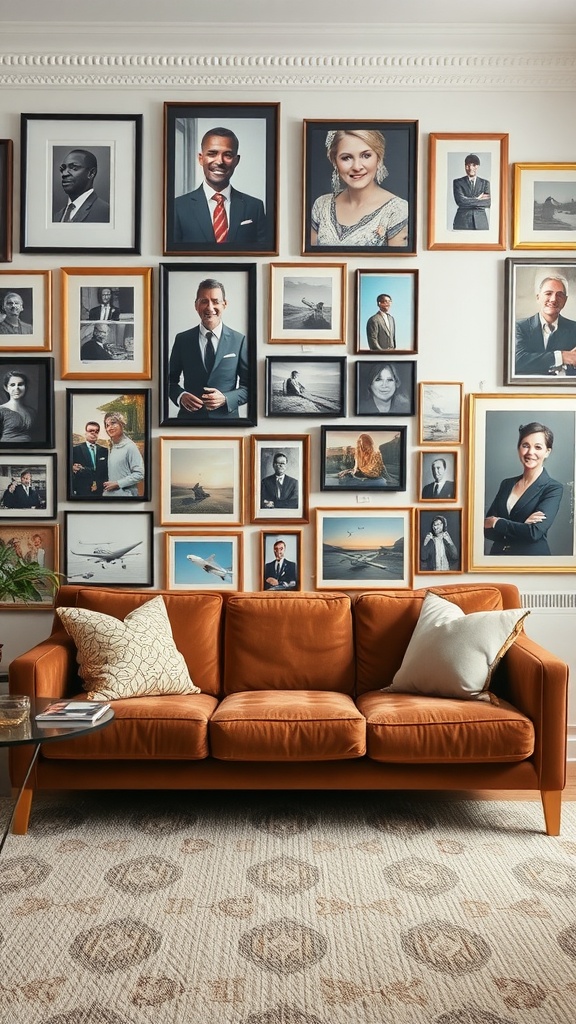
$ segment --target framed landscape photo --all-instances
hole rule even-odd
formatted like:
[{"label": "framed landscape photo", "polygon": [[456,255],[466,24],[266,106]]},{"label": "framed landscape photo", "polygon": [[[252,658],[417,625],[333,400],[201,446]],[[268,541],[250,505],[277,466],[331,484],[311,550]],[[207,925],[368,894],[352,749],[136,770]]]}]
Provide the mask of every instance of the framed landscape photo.
[{"label": "framed landscape photo", "polygon": [[576,568],[576,543],[573,500],[576,465],[576,395],[507,393],[503,394],[471,394],[469,400],[470,433],[469,488],[469,571],[492,572],[574,572]]},{"label": "framed landscape photo", "polygon": [[0,449],[54,448],[54,359],[50,357],[21,357],[17,354],[12,356],[0,356]]},{"label": "framed landscape photo", "polygon": [[[254,426],[257,421],[256,346],[256,265],[252,263],[182,264],[160,264],[160,344],[161,354],[160,421],[161,426],[194,427],[225,427],[231,429]],[[205,354],[208,344],[208,332],[213,352],[209,362]]]},{"label": "framed landscape photo", "polygon": [[346,357],[267,356],[266,361],[266,415],[273,417],[277,416],[334,417],[344,417],[346,413]]},{"label": "framed landscape photo", "polygon": [[[344,120],[304,120],[304,189],[303,254],[327,254],[416,255],[416,198],[418,121]],[[361,217],[355,215],[360,205]]]},{"label": "framed landscape photo", "polygon": [[576,163],[514,163],[513,186],[513,229],[512,248],[532,250],[574,250],[576,246]]},{"label": "framed landscape photo", "polygon": [[555,387],[574,387],[576,383],[576,259],[567,258],[551,261],[534,258],[505,259],[505,383],[522,386]]},{"label": "framed landscape photo", "polygon": [[91,512],[68,511],[64,513],[64,524],[65,534],[63,571],[67,582],[93,586],[152,586],[154,582],[153,553],[153,512],[105,512],[99,510]]},{"label": "framed landscape photo", "polygon": [[13,187],[13,142],[9,139],[1,139],[0,144],[0,262],[12,262],[12,209]]},{"label": "framed landscape photo", "polygon": [[395,354],[416,353],[418,348],[418,270],[400,271],[356,270],[356,352],[364,354],[380,353]]},{"label": "framed landscape photo", "polygon": [[416,558],[414,572],[421,574],[445,574],[461,573],[463,569],[463,548],[462,509],[441,509],[430,510],[416,509],[416,543],[415,550]]},{"label": "framed landscape photo", "polygon": [[56,454],[31,453],[24,455],[13,453],[0,454],[0,519],[14,518],[39,519],[54,519],[57,513],[56,490],[56,470],[57,458]]},{"label": "framed landscape photo", "polygon": [[[41,567],[59,573],[59,525],[34,524],[20,525],[0,522],[0,549],[12,548],[16,562],[20,558],[30,563],[35,562]],[[40,597],[38,601],[16,602],[9,600],[0,600],[0,608],[2,612],[11,610],[24,611],[48,610],[54,606],[54,594],[50,588],[40,584],[37,588]],[[3,572],[9,564],[8,559],[3,564]]]},{"label": "framed landscape photo", "polygon": [[491,133],[431,133],[429,139],[428,238],[427,249],[432,250],[501,250],[506,248],[507,194],[508,184],[508,133]]},{"label": "framed landscape photo", "polygon": [[160,521],[162,525],[194,525],[198,524],[239,525],[243,523],[244,497],[243,492],[243,437],[214,438],[180,437],[176,438],[160,437]]},{"label": "framed landscape photo", "polygon": [[247,254],[274,255],[278,253],[278,211],[279,103],[166,102],[164,106],[164,254],[169,255],[243,255]]},{"label": "framed landscape photo", "polygon": [[0,270],[0,352],[50,351],[52,347],[51,330],[51,271],[17,270]]},{"label": "framed landscape photo", "polygon": [[220,532],[208,530],[204,532],[198,531],[185,533],[165,532],[166,589],[176,591],[204,590],[211,591],[237,591],[243,589],[243,534],[239,532]]},{"label": "framed landscape photo", "polygon": [[409,589],[412,584],[412,558],[413,510],[409,508],[365,508],[361,510],[338,508],[317,508],[316,513],[316,589]]},{"label": "framed landscape photo", "polygon": [[294,435],[251,435],[252,484],[251,495],[251,522],[282,520],[303,523],[309,522],[310,458],[310,434]]},{"label": "framed landscape photo", "polygon": [[419,443],[440,446],[462,442],[462,413],[463,385],[459,382],[421,382],[419,386]]},{"label": "framed landscape photo", "polygon": [[392,359],[356,360],[356,392],[355,415],[360,416],[378,416],[382,417],[402,415],[413,416],[416,410],[416,361],[410,360],[404,361]]},{"label": "framed landscape photo", "polygon": [[270,268],[270,314],[269,343],[345,344],[346,280],[346,264],[325,264],[271,263]]},{"label": "framed landscape photo", "polygon": [[142,114],[37,114],[23,113],[21,117],[21,203],[20,248],[23,253],[92,253],[139,254],[141,225]]},{"label": "framed landscape photo", "polygon": [[406,489],[406,426],[389,426],[321,427],[321,471],[320,488],[324,491],[401,491]]},{"label": "framed landscape photo", "polygon": [[87,389],[79,390],[67,389],[67,497],[69,501],[110,502],[140,502],[150,500],[151,489],[150,470],[150,389]]},{"label": "framed landscape photo", "polygon": [[282,530],[278,532],[261,531],[260,574],[260,589],[282,594],[302,590],[302,559],[301,555],[302,543],[302,530]]},{"label": "framed landscape photo", "polygon": [[456,501],[458,489],[458,450],[451,451],[440,449],[441,450],[420,451],[419,456],[419,476],[418,501],[441,503],[449,501]]},{"label": "framed landscape photo", "polygon": [[107,379],[151,379],[151,303],[152,269],[148,267],[138,268],[87,268],[67,267],[62,269],[62,378],[94,380]]}]

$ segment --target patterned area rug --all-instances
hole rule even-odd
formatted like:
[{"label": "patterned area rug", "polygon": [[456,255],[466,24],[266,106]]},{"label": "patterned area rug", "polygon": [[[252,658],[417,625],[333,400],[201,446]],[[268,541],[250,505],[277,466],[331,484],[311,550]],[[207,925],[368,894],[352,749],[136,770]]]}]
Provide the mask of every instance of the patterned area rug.
[{"label": "patterned area rug", "polygon": [[564,805],[562,837],[544,836],[540,803],[427,800],[395,794],[121,794],[83,795],[36,802],[29,835],[9,838],[0,861],[0,1021],[4,1024],[570,1024],[576,1019],[576,804]]}]

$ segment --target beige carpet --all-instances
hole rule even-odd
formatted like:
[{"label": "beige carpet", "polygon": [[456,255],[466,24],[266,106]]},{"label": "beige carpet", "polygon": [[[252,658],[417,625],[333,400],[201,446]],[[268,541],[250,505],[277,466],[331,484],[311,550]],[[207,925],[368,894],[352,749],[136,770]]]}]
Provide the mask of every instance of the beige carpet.
[{"label": "beige carpet", "polygon": [[543,836],[539,803],[426,801],[394,795],[172,794],[97,794],[37,803],[28,837],[10,837],[0,858],[0,1021],[4,1024],[571,1024],[576,1018],[576,804],[566,804],[561,838]]}]

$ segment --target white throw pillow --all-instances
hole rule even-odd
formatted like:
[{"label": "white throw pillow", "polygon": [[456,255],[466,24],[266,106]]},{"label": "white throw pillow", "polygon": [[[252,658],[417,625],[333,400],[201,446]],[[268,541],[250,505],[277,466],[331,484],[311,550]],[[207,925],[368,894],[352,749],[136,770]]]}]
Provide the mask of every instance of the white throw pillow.
[{"label": "white throw pillow", "polygon": [[493,673],[499,662],[523,628],[523,621],[529,612],[523,609],[475,612],[466,615],[458,606],[429,591],[424,598],[419,618],[402,662],[390,686],[383,688],[383,692],[403,692],[457,699],[476,699],[491,700],[487,692]]},{"label": "white throw pillow", "polygon": [[183,656],[175,645],[165,604],[162,596],[157,596],[130,612],[123,621],[104,613],[73,607],[62,607],[56,609],[65,628],[76,644],[79,673],[90,700],[112,700],[130,697],[169,694],[189,694],[202,692],[192,682]]}]

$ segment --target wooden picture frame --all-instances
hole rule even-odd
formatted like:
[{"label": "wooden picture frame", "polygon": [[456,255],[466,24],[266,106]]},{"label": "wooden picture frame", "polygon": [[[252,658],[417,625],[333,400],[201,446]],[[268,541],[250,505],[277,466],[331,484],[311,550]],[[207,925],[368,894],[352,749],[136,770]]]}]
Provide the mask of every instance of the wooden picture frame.
[{"label": "wooden picture frame", "polygon": [[447,509],[443,507],[436,509],[416,509],[416,537],[414,574],[437,575],[447,575],[463,573],[464,555],[462,509]]},{"label": "wooden picture frame", "polygon": [[463,401],[463,384],[459,382],[419,382],[419,444],[439,447],[462,443],[463,427],[462,417]]},{"label": "wooden picture frame", "polygon": [[302,523],[309,523],[310,459],[310,434],[293,435],[251,435],[251,522],[288,521]]},{"label": "wooden picture frame", "polygon": [[212,530],[185,532],[165,531],[166,589],[174,591],[241,591],[243,587],[243,532],[220,532]]},{"label": "wooden picture frame", "polygon": [[152,267],[132,267],[96,268],[64,267],[62,271],[62,378],[82,380],[142,380],[151,378],[151,315]]},{"label": "wooden picture frame", "polygon": [[458,493],[459,477],[458,468],[459,452],[455,450],[438,449],[419,452],[418,479],[418,501],[436,503],[456,502]]},{"label": "wooden picture frame", "polygon": [[13,218],[12,213],[13,191],[13,143],[11,139],[0,139],[0,262],[12,262],[12,234]]},{"label": "wooden picture frame", "polygon": [[[16,524],[0,521],[0,547],[12,546],[19,557],[29,558],[55,573],[59,573],[59,526],[55,524],[36,523]],[[45,611],[54,607],[54,593],[49,587],[39,586],[38,591],[41,595],[41,601],[15,602],[0,599],[0,611]]]},{"label": "wooden picture frame", "polygon": [[416,353],[418,349],[418,314],[419,270],[395,270],[387,271],[358,269],[356,273],[355,283],[356,303],[356,352],[360,354],[380,354],[392,355]]},{"label": "wooden picture frame", "polygon": [[346,357],[266,356],[266,415],[272,417],[319,417],[324,418],[344,417],[346,413]]},{"label": "wooden picture frame", "polygon": [[428,230],[428,250],[501,250],[506,248],[507,228],[508,166],[508,133],[431,133],[429,137]]},{"label": "wooden picture frame", "polygon": [[17,354],[12,356],[0,356],[0,450],[54,448],[54,357],[22,357]]},{"label": "wooden picture frame", "polygon": [[406,426],[391,425],[381,426],[372,425],[332,427],[322,425],[321,430],[321,459],[320,490],[346,492],[352,490],[370,494],[374,491],[384,491],[389,492],[406,490]]},{"label": "wooden picture frame", "polygon": [[376,360],[356,360],[355,415],[383,417],[414,416],[416,412],[416,377],[417,365],[415,360],[403,360],[383,357]]},{"label": "wooden picture frame", "polygon": [[57,514],[57,455],[53,453],[28,453],[24,455],[8,452],[0,455],[0,519],[54,519]]},{"label": "wooden picture frame", "polygon": [[295,263],[270,263],[270,298],[269,343],[320,344],[345,344],[346,304],[346,264],[326,263],[311,264]]},{"label": "wooden picture frame", "polygon": [[[164,255],[276,255],[278,251],[278,219],[279,103],[166,102],[164,106]],[[223,191],[226,198],[225,208],[227,233],[224,241],[217,241],[209,205],[212,195]],[[225,137],[210,129],[221,127],[229,134]]]},{"label": "wooden picture frame", "polygon": [[[0,270],[0,352],[48,352],[52,349],[51,282],[51,270],[17,270]],[[10,300],[14,295],[20,300],[16,305]]]},{"label": "wooden picture frame", "polygon": [[[535,257],[505,260],[505,355],[504,382],[511,385],[545,387],[575,387],[576,380],[576,335],[576,258],[567,258],[550,261]],[[554,329],[551,335],[543,323],[550,323]]]},{"label": "wooden picture frame", "polygon": [[[150,500],[151,491],[150,454],[151,444],[150,389],[119,389],[67,389],[67,499],[71,501],[98,502],[106,504],[110,502],[141,502]],[[88,447],[92,444],[96,445],[93,455]],[[106,422],[109,417],[113,418],[108,427]]]},{"label": "wooden picture frame", "polygon": [[[142,114],[21,114],[21,199],[20,250],[24,253],[92,253],[139,254],[141,229]],[[71,216],[69,203],[79,199]]]},{"label": "wooden picture frame", "polygon": [[65,535],[63,572],[67,583],[78,583],[84,586],[104,587],[108,586],[151,587],[154,582],[153,511],[127,512],[110,511],[104,514],[101,509],[92,511],[64,511],[64,527]]},{"label": "wooden picture frame", "polygon": [[412,580],[413,509],[409,508],[364,508],[356,510],[352,508],[316,508],[316,589],[368,590],[411,589]]},{"label": "wooden picture frame", "polygon": [[260,589],[281,594],[293,593],[302,589],[302,530],[284,530],[274,532],[260,531]]},{"label": "wooden picture frame", "polygon": [[160,437],[160,521],[162,525],[242,525],[244,518],[244,495],[243,491],[244,469],[244,439],[240,437],[179,437]]},{"label": "wooden picture frame", "polygon": [[513,218],[512,249],[574,251],[576,243],[576,162],[547,163],[514,163],[513,168]]}]

